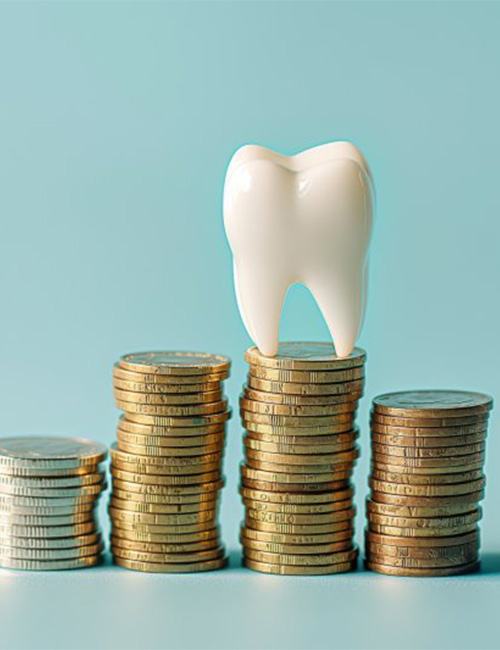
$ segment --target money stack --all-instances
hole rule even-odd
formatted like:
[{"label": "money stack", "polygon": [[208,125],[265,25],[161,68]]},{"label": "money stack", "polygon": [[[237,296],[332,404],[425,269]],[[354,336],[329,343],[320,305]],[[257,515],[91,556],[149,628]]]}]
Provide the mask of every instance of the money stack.
[{"label": "money stack", "polygon": [[244,439],[245,461],[241,469],[241,493],[245,509],[245,519],[241,531],[245,565],[253,570],[284,575],[305,575],[339,573],[356,568],[357,550],[353,544],[353,489],[350,482],[358,450],[355,443],[358,433],[355,427],[356,404],[363,393],[365,352],[357,348],[348,358],[338,358],[331,343],[288,342],[280,344],[276,357],[265,357],[254,347],[248,350],[245,357],[250,365],[249,375],[240,402],[241,416],[246,435]]},{"label": "money stack", "polygon": [[366,567],[384,574],[411,576],[441,576],[467,573],[479,567],[479,534],[478,523],[481,517],[479,503],[484,496],[485,478],[483,471],[488,418],[493,401],[489,396],[472,392],[438,391],[413,391],[385,394],[374,399],[371,421],[372,461],[370,483],[371,495],[367,502]]},{"label": "money stack", "polygon": [[12,569],[35,570],[54,570],[82,568],[96,565],[100,560],[103,547],[95,516],[95,509],[99,496],[105,487],[104,474],[98,465],[106,458],[107,450],[103,445],[79,438],[25,436],[4,438],[0,441],[0,566]]},{"label": "money stack", "polygon": [[112,492],[109,510],[112,522],[111,548],[116,564],[130,569],[149,572],[197,572],[218,569],[227,563],[217,523],[219,494],[223,485],[222,464],[225,440],[225,425],[230,416],[227,401],[223,395],[222,381],[229,376],[230,362],[228,358],[212,354],[181,352],[149,352],[126,355],[114,366],[113,382],[116,404],[124,413],[118,422],[117,443],[111,449]]}]

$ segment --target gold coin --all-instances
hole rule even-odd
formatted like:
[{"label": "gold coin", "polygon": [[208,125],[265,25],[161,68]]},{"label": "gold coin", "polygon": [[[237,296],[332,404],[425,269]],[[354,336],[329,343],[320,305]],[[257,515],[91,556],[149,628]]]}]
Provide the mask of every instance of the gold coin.
[{"label": "gold coin", "polygon": [[355,409],[356,400],[348,394],[311,396],[296,395],[283,393],[275,393],[256,390],[245,386],[243,396],[247,400],[278,405],[299,406],[312,407],[321,406],[331,406],[347,404],[351,405],[351,410]]},{"label": "gold coin", "polygon": [[226,412],[228,404],[227,400],[220,401],[207,404],[197,405],[170,406],[151,404],[143,404],[131,402],[126,402],[115,398],[115,403],[118,408],[126,412],[130,416],[131,413],[153,416],[169,416],[173,418],[181,418],[199,415],[209,415],[218,414]]},{"label": "gold coin", "polygon": [[[454,426],[461,427],[471,425],[485,427],[488,420],[488,414],[457,417],[437,418],[416,418],[418,417],[409,418],[383,415],[377,412],[372,412],[370,421],[372,425],[388,425],[394,427],[406,427],[414,429],[426,428],[431,430],[433,429],[448,428]],[[426,435],[433,435],[431,432]]]},{"label": "gold coin", "polygon": [[244,411],[242,414],[242,421],[245,429],[249,423],[265,424],[280,427],[298,427],[311,430],[311,428],[316,426],[320,427],[335,426],[342,424],[349,424],[348,429],[352,429],[354,424],[355,413],[343,413],[335,415],[316,417],[294,416],[287,416],[266,414]]},{"label": "gold coin", "polygon": [[[289,483],[304,484],[313,483],[311,484],[328,483],[334,480],[342,480],[341,478],[335,479],[330,472],[322,474],[296,474],[264,471],[242,466],[241,468],[242,476],[251,480],[262,481],[270,483],[281,483],[285,484]],[[324,490],[330,489],[325,486]]]},{"label": "gold coin", "polygon": [[348,509],[352,507],[352,500],[350,499],[330,503],[301,505],[295,504],[271,503],[259,501],[255,501],[248,499],[242,499],[245,507],[250,508],[256,511],[263,512],[297,515],[317,515],[331,513]]},{"label": "gold coin", "polygon": [[280,544],[269,542],[262,542],[249,539],[242,533],[240,540],[246,552],[250,549],[257,551],[279,554],[304,555],[326,554],[335,553],[342,551],[348,551],[353,548],[352,539],[349,537],[345,540],[334,543],[313,545],[306,545]]},{"label": "gold coin", "polygon": [[[180,478],[184,479],[178,484],[193,482],[195,483],[198,481],[197,477],[201,475],[205,475],[209,473],[220,473],[221,467],[220,461],[206,464],[184,466],[172,465],[166,465],[164,466],[140,463],[141,462],[131,463],[115,460],[111,466],[111,473],[115,476],[115,470],[120,470],[137,474],[154,476],[172,478]],[[189,480],[193,477],[193,480]]]},{"label": "gold coin", "polygon": [[215,383],[219,383],[226,379],[229,375],[229,371],[219,372],[208,372],[202,375],[175,375],[137,372],[126,370],[116,363],[113,368],[113,381],[120,380],[131,382],[150,384],[157,384],[165,388],[163,389],[169,392],[178,390],[180,392],[192,392],[192,386],[202,384]]},{"label": "gold coin", "polygon": [[230,365],[230,358],[220,355],[205,353],[178,351],[154,351],[123,355],[118,362],[120,367],[130,371],[143,374],[166,375],[202,375],[216,372],[221,374],[229,371]]},{"label": "gold coin", "polygon": [[307,383],[325,383],[329,384],[364,379],[364,367],[357,367],[349,369],[324,371],[302,371],[268,368],[251,364],[250,367],[250,374],[255,378],[269,381],[278,382]]},{"label": "gold coin", "polygon": [[111,551],[114,557],[140,562],[184,564],[214,560],[224,557],[224,547],[219,547],[213,550],[199,551],[191,553],[153,553],[127,549],[117,546],[111,545]]},{"label": "gold coin", "polygon": [[481,468],[464,472],[445,474],[406,474],[399,472],[384,471],[377,469],[372,471],[371,476],[374,479],[395,483],[415,485],[439,485],[457,483],[466,483],[484,478],[483,470]]},{"label": "gold coin", "polygon": [[372,513],[382,515],[396,517],[423,517],[428,518],[447,517],[464,514],[468,512],[473,508],[473,504],[468,502],[445,506],[416,506],[412,505],[408,506],[387,504],[368,500],[366,506],[370,517]]},{"label": "gold coin", "polygon": [[35,561],[71,560],[83,557],[100,555],[105,547],[101,541],[100,543],[63,549],[24,548],[7,545],[0,546],[0,565],[3,560],[9,559]]},{"label": "gold coin", "polygon": [[298,525],[264,522],[248,517],[245,520],[245,527],[267,532],[288,534],[292,535],[311,534],[309,535],[333,533],[345,530],[353,530],[352,519],[334,523],[322,524],[314,525],[310,524]]},{"label": "gold coin", "polygon": [[199,436],[174,437],[166,436],[154,436],[130,433],[119,428],[117,431],[117,438],[120,446],[124,445],[146,447],[158,447],[165,448],[169,450],[185,450],[189,454],[192,448],[199,449],[203,449],[213,446],[223,446],[225,441],[225,431],[218,433]]},{"label": "gold coin", "polygon": [[[282,435],[278,435],[259,433],[247,429],[247,434],[244,440],[250,440],[259,444],[264,443],[270,443],[275,445],[302,446],[309,449],[316,446],[320,448],[327,446],[333,446],[342,444],[348,441],[355,440],[359,437],[359,428],[354,430],[343,432],[318,436],[312,435],[301,436],[292,434]],[[289,432],[295,429],[288,429]]]},{"label": "gold coin", "polygon": [[250,479],[242,476],[242,485],[246,488],[267,491],[271,493],[280,492],[322,493],[326,490],[341,490],[349,487],[350,483],[349,478],[325,483],[279,483]]},{"label": "gold coin", "polygon": [[305,475],[320,477],[329,476],[329,480],[340,480],[340,478],[349,478],[353,472],[354,462],[338,464],[322,465],[291,465],[280,464],[256,460],[252,458],[247,458],[246,463],[247,467],[257,470],[261,470],[272,473],[274,472],[286,474],[293,474],[293,478]]},{"label": "gold coin", "polygon": [[367,561],[373,562],[378,564],[404,568],[427,570],[431,570],[459,566],[472,562],[478,562],[478,550],[467,552],[469,553],[458,552],[453,556],[446,558],[437,558],[421,560],[409,557],[399,558],[384,555],[381,549],[373,548],[367,555]]},{"label": "gold coin", "polygon": [[475,523],[481,519],[482,515],[481,508],[475,510],[464,514],[444,517],[401,517],[378,514],[374,512],[369,512],[368,516],[369,526],[375,525],[396,527],[425,529],[448,528],[454,528]]},{"label": "gold coin", "polygon": [[352,507],[344,510],[321,514],[303,514],[272,512],[247,507],[245,512],[247,520],[254,520],[274,524],[306,525],[310,524],[315,525],[320,525],[341,522],[354,519],[355,513],[355,509]]},{"label": "gold coin", "polygon": [[430,448],[414,447],[399,447],[392,445],[379,444],[372,440],[372,452],[379,454],[396,456],[408,458],[442,458],[446,462],[450,456],[460,456],[473,454],[483,452],[485,448],[485,444],[481,442],[476,444],[451,447],[434,447]]},{"label": "gold coin", "polygon": [[411,447],[417,449],[428,449],[454,447],[458,448],[464,446],[473,445],[479,443],[485,443],[486,436],[486,432],[465,435],[447,436],[435,436],[431,437],[417,436],[413,437],[392,435],[393,434],[380,434],[372,432],[371,437],[372,443],[377,443],[383,445],[393,445],[399,447]]},{"label": "gold coin", "polygon": [[408,547],[410,549],[434,549],[437,545],[441,548],[455,546],[459,544],[479,543],[480,538],[478,527],[472,532],[456,536],[444,537],[438,539],[421,537],[410,538],[412,537],[400,537],[389,535],[383,535],[367,530],[365,532],[365,540],[368,543],[373,543],[398,546],[402,548]]},{"label": "gold coin", "polygon": [[110,450],[113,465],[120,463],[124,463],[142,465],[161,468],[161,470],[170,466],[174,466],[188,470],[193,467],[210,465],[220,462],[222,457],[221,451],[211,454],[207,453],[201,456],[162,456],[138,455],[129,453],[117,448],[117,443],[112,443]]},{"label": "gold coin", "polygon": [[[484,463],[485,456],[484,452],[480,452],[457,456],[449,456],[445,458],[440,457],[436,458],[402,457],[372,451],[372,459],[375,463],[379,462],[386,465],[399,466],[407,468],[430,468],[447,469],[457,466],[466,466]],[[444,471],[441,473],[448,473]]]},{"label": "gold coin", "polygon": [[330,553],[320,554],[285,554],[262,551],[250,548],[245,546],[244,552],[245,558],[256,561],[278,565],[301,567],[315,567],[355,561],[358,556],[358,550],[355,548],[348,550]]},{"label": "gold coin", "polygon": [[21,560],[4,557],[0,558],[0,566],[11,569],[36,571],[80,569],[97,565],[101,560],[100,554],[71,559],[42,561],[38,560]]},{"label": "gold coin", "polygon": [[369,484],[372,490],[383,493],[394,494],[405,496],[436,497],[458,495],[466,494],[476,492],[484,487],[485,483],[484,479],[467,483],[459,484],[431,485],[414,485],[391,483],[374,479],[370,479]]},{"label": "gold coin", "polygon": [[316,439],[323,436],[329,437],[340,434],[352,432],[354,428],[352,420],[331,425],[325,426],[316,426],[294,427],[253,422],[245,419],[244,421],[244,428],[250,433],[265,436],[276,438],[280,437],[287,438],[288,442],[293,442],[297,438],[302,439],[312,437]]},{"label": "gold coin", "polygon": [[381,471],[404,474],[417,475],[434,475],[436,476],[450,474],[458,474],[480,469],[483,467],[484,461],[478,461],[470,464],[434,467],[407,467],[398,464],[388,465],[379,461],[375,461],[372,456],[372,467],[376,467],[377,471]]},{"label": "gold coin", "polygon": [[[122,415],[119,420],[118,427],[119,430],[130,434],[159,437],[165,440],[172,440],[173,445],[178,438],[198,437],[213,434],[221,434],[225,433],[225,421],[228,417],[222,422],[201,426],[184,426],[182,423],[177,426],[168,426],[149,424],[143,424],[130,420],[128,416]],[[227,412],[224,416],[228,415]]]},{"label": "gold coin", "polygon": [[476,558],[479,548],[478,542],[442,547],[437,546],[424,548],[414,547],[399,547],[394,545],[382,544],[378,544],[374,542],[368,542],[367,553],[371,556],[377,556],[384,557],[388,560],[387,563],[397,565],[397,560],[410,560],[414,562],[418,562],[424,565],[432,561],[436,561],[445,566],[453,564],[463,564]]},{"label": "gold coin", "polygon": [[[147,414],[136,412],[127,411],[126,419],[127,423],[133,423],[145,425],[149,425],[149,429],[151,433],[159,432],[161,434],[169,432],[171,428],[174,434],[183,435],[189,435],[189,428],[197,429],[191,433],[197,436],[201,430],[209,433],[211,425],[221,424],[227,421],[231,416],[231,409],[211,414],[197,416],[173,417]],[[126,426],[127,430],[133,430]],[[123,426],[123,421],[120,422],[121,426]]]},{"label": "gold coin", "polygon": [[8,468],[39,470],[72,470],[89,466],[95,467],[107,457],[107,448],[102,444],[81,438],[71,438],[56,436],[18,436],[14,437],[2,438],[0,442],[0,463],[1,471],[5,472]]},{"label": "gold coin", "polygon": [[202,405],[202,404],[219,402],[223,400],[223,393],[221,389],[208,392],[184,394],[172,394],[146,393],[127,391],[116,388],[113,389],[114,397],[119,402],[130,402],[135,404],[156,405],[162,405],[174,408],[174,415],[179,411],[182,415],[182,410],[186,404],[190,408],[195,405]]},{"label": "gold coin", "polygon": [[356,432],[355,434],[348,434],[344,437],[338,436],[341,440],[332,444],[310,445],[301,445],[282,443],[267,442],[256,439],[248,435],[244,437],[244,445],[247,449],[262,452],[282,454],[313,455],[320,455],[321,457],[336,453],[348,451],[354,447],[357,436]]},{"label": "gold coin", "polygon": [[248,375],[247,385],[252,389],[278,394],[297,395],[313,395],[317,396],[322,395],[349,395],[351,398],[356,399],[362,396],[364,387],[364,380],[356,380],[329,384],[325,383],[319,384],[287,382],[278,382],[261,379]]},{"label": "gold coin", "polygon": [[429,497],[415,496],[404,496],[389,494],[373,491],[371,493],[371,502],[372,506],[377,505],[386,504],[392,506],[404,507],[409,509],[420,508],[452,508],[460,506],[470,506],[470,504],[475,504],[484,498],[484,490],[478,491],[460,495],[439,497],[433,496]]},{"label": "gold coin", "polygon": [[156,573],[192,573],[216,570],[226,567],[227,562],[227,558],[223,558],[202,562],[198,562],[187,564],[175,563],[153,563],[136,561],[114,556],[114,563],[122,567],[137,571]]},{"label": "gold coin", "polygon": [[[224,480],[218,479],[214,481],[207,481],[200,484],[180,486],[176,486],[165,484],[152,484],[147,476],[148,482],[134,481],[125,478],[121,479],[117,476],[113,479],[113,494],[117,494],[119,490],[127,493],[140,495],[141,498],[150,497],[161,497],[167,503],[166,497],[169,497],[171,503],[175,502],[179,503],[183,500],[194,502],[213,498],[213,494],[220,490],[224,487]],[[138,478],[143,478],[141,474]]]},{"label": "gold coin", "polygon": [[5,540],[9,540],[13,537],[38,538],[68,537],[92,534],[97,532],[95,521],[88,521],[83,523],[57,526],[59,525],[51,526],[47,525],[41,526],[5,525],[0,524],[0,535],[1,543],[5,543]]},{"label": "gold coin", "polygon": [[113,493],[110,502],[110,506],[117,509],[137,513],[152,513],[174,515],[178,514],[193,513],[197,513],[201,511],[205,511],[214,510],[218,503],[216,498],[209,501],[190,503],[171,504],[153,503],[131,500],[125,500],[118,497]]},{"label": "gold coin", "polygon": [[136,512],[125,510],[110,506],[108,510],[114,525],[117,522],[123,522],[127,524],[150,524],[162,526],[175,526],[196,524],[208,522],[213,522],[216,516],[216,508],[191,513],[175,514],[164,514]]},{"label": "gold coin", "polygon": [[334,466],[353,461],[359,456],[359,447],[354,447],[344,452],[340,452],[329,454],[318,455],[312,454],[283,454],[264,451],[260,451],[249,448],[246,451],[247,458],[276,464],[304,466],[311,465],[315,466],[320,465],[330,465]]},{"label": "gold coin", "polygon": [[357,559],[351,562],[339,563],[331,565],[311,566],[299,566],[283,565],[258,562],[245,557],[242,562],[247,568],[264,573],[283,575],[322,575],[348,572],[356,569],[357,565]]},{"label": "gold coin", "polygon": [[356,347],[348,357],[338,357],[331,342],[313,342],[295,341],[293,342],[279,342],[277,354],[273,357],[263,356],[256,346],[249,348],[245,354],[245,359],[249,364],[272,368],[298,370],[302,369],[329,370],[347,369],[364,365],[366,358],[365,351]]},{"label": "gold coin", "polygon": [[409,437],[416,439],[420,437],[429,438],[434,438],[462,436],[477,434],[482,434],[486,435],[487,429],[487,420],[479,423],[460,426],[460,425],[441,427],[406,427],[381,424],[373,420],[371,422],[371,433]]},{"label": "gold coin", "polygon": [[217,482],[221,480],[221,476],[220,471],[213,471],[197,474],[192,474],[187,476],[167,475],[149,474],[137,471],[128,471],[112,467],[111,472],[114,479],[118,479],[125,482],[138,483],[145,485],[168,486],[172,487],[193,486],[209,483]]},{"label": "gold coin", "polygon": [[416,391],[405,391],[380,395],[373,400],[374,409],[379,413],[398,417],[423,418],[438,418],[457,417],[487,412],[492,408],[493,400],[490,396],[475,392],[448,390],[420,390]]},{"label": "gold coin", "polygon": [[311,417],[322,416],[328,417],[340,414],[353,414],[356,410],[357,406],[357,402],[346,402],[339,404],[316,406],[276,404],[264,402],[260,402],[240,397],[239,403],[241,411],[244,412],[245,416],[249,413],[253,413],[274,416]]},{"label": "gold coin", "polygon": [[199,494],[176,495],[172,496],[163,494],[152,494],[136,492],[132,492],[114,487],[112,494],[112,499],[117,499],[123,503],[129,504],[129,509],[140,509],[142,506],[145,510],[149,506],[158,508],[163,507],[182,507],[186,509],[197,510],[205,509],[218,499],[219,493],[218,491]]},{"label": "gold coin", "polygon": [[294,506],[308,506],[325,504],[328,505],[350,499],[354,496],[354,489],[351,487],[336,491],[328,491],[321,494],[304,494],[306,495],[285,492],[273,493],[241,487],[240,493],[244,499],[254,500],[254,502],[273,503]]},{"label": "gold coin", "polygon": [[70,525],[85,523],[94,521],[94,514],[93,510],[87,510],[82,512],[62,515],[51,515],[23,514],[8,512],[0,512],[0,527],[6,527],[11,525],[26,526],[72,526]]},{"label": "gold coin", "polygon": [[476,524],[474,523],[466,525],[453,527],[453,526],[437,528],[408,528],[396,526],[387,526],[370,523],[370,530],[377,533],[402,537],[444,537],[462,534],[476,530]]},{"label": "gold coin", "polygon": [[138,456],[157,457],[161,458],[165,457],[184,458],[199,458],[205,455],[211,457],[217,453],[220,457],[224,449],[224,442],[214,445],[210,445],[199,447],[161,447],[145,445],[136,445],[127,443],[118,439],[118,449],[126,453]]},{"label": "gold coin", "polygon": [[209,521],[192,524],[172,525],[157,525],[149,524],[131,523],[118,519],[112,519],[113,534],[116,535],[118,530],[147,535],[154,535],[175,534],[177,535],[203,532],[214,529],[214,523],[213,518]]},{"label": "gold coin", "polygon": [[200,383],[181,384],[163,383],[153,382],[147,383],[140,381],[125,379],[113,377],[113,387],[121,390],[130,391],[137,393],[142,393],[168,395],[174,398],[176,395],[181,397],[196,394],[215,391],[220,391],[222,387],[221,381],[212,381]]},{"label": "gold coin", "polygon": [[117,548],[148,553],[192,553],[216,549],[220,546],[218,539],[214,538],[206,541],[173,544],[169,543],[154,543],[133,541],[119,537],[111,536],[111,543],[112,547]]},{"label": "gold coin", "polygon": [[247,540],[276,544],[295,545],[307,547],[323,544],[333,544],[349,540],[352,544],[353,528],[349,527],[339,531],[319,534],[313,534],[309,533],[305,534],[285,533],[265,531],[243,526],[241,530],[241,535]]},{"label": "gold coin", "polygon": [[200,530],[193,533],[159,533],[143,532],[135,530],[128,530],[117,527],[112,527],[112,538],[121,540],[151,544],[187,544],[218,540],[220,533],[218,527],[203,531]]},{"label": "gold coin", "polygon": [[396,576],[419,577],[432,577],[457,575],[474,572],[479,569],[479,562],[473,562],[465,565],[442,568],[424,569],[408,568],[404,568],[385,565],[367,561],[365,563],[367,569],[380,573]]}]

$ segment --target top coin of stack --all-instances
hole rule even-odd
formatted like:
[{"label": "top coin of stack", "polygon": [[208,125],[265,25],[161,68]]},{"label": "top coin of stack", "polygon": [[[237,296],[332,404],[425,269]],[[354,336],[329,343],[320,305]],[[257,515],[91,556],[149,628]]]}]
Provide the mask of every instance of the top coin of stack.
[{"label": "top coin of stack", "polygon": [[357,348],[347,358],[338,358],[331,343],[281,342],[277,357],[265,357],[255,347],[248,350],[245,357],[251,367],[240,403],[242,421],[247,433],[244,440],[245,460],[241,470],[241,494],[247,512],[240,536],[244,549],[244,564],[250,568],[269,573],[296,575],[336,573],[353,569],[356,565],[357,551],[353,545],[353,492],[350,481],[354,464],[357,457],[355,419],[357,403],[363,392],[365,352]]},{"label": "top coin of stack", "polygon": [[422,576],[455,575],[475,570],[478,566],[480,502],[484,495],[485,478],[483,472],[488,418],[492,405],[491,397],[478,393],[450,390],[427,390],[385,394],[374,399],[371,423],[372,457],[370,484],[371,495],[367,502],[366,563],[368,568],[391,575]]},{"label": "top coin of stack", "polygon": [[153,572],[181,572],[206,571],[223,567],[226,561],[217,523],[219,494],[223,485],[222,464],[225,439],[225,425],[230,415],[227,402],[223,395],[222,382],[229,374],[230,361],[225,357],[203,353],[179,352],[149,352],[126,355],[114,367],[113,382],[116,405],[125,412],[119,422],[117,434],[118,442],[111,448],[113,487],[110,509],[112,524],[112,550],[116,564],[132,569]]},{"label": "top coin of stack", "polygon": [[85,439],[58,437],[23,436],[4,438],[0,441],[0,566],[7,568],[33,570],[52,570],[82,568],[95,565],[99,562],[103,548],[94,513],[98,498],[105,487],[104,476],[98,465],[106,458],[107,450],[103,445]]}]

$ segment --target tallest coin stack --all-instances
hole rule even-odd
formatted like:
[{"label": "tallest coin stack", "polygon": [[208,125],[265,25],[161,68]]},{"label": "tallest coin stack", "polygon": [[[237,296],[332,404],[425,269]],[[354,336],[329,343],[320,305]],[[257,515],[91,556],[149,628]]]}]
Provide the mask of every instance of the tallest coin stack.
[{"label": "tallest coin stack", "polygon": [[116,405],[125,412],[118,423],[117,442],[111,450],[112,495],[110,509],[112,524],[112,552],[116,563],[127,568],[151,572],[197,572],[222,568],[226,562],[217,524],[219,494],[223,485],[222,466],[225,437],[225,424],[230,415],[223,394],[222,382],[229,374],[230,361],[226,357],[203,353],[177,352],[149,352],[123,356],[113,369],[113,382]]},{"label": "tallest coin stack", "polygon": [[241,469],[241,493],[246,511],[241,536],[244,552],[244,564],[249,568],[268,573],[287,575],[304,575],[337,573],[351,570],[356,567],[357,551],[353,544],[353,520],[355,512],[352,502],[353,490],[350,481],[357,456],[355,418],[358,400],[363,394],[365,352],[356,348],[348,358],[337,358],[332,344],[325,343],[289,342],[280,344],[276,357],[265,357],[255,347],[248,350],[245,357],[251,367],[240,403],[242,420],[245,430],[245,462]]}]

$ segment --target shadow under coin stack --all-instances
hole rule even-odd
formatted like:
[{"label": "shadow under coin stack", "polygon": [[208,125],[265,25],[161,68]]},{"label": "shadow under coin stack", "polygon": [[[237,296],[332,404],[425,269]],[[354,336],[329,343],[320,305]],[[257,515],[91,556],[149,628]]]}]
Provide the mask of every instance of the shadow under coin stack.
[{"label": "shadow under coin stack", "polygon": [[113,382],[116,405],[125,412],[118,423],[117,442],[111,449],[112,493],[109,510],[112,522],[111,547],[115,563],[130,569],[149,572],[197,572],[219,569],[227,563],[217,522],[219,497],[223,484],[222,469],[226,423],[230,415],[221,382],[229,376],[230,360],[225,357],[202,353],[178,352],[151,352],[126,355],[114,367]]},{"label": "shadow under coin stack", "polygon": [[480,500],[484,497],[485,478],[483,472],[488,418],[493,402],[489,396],[472,392],[437,391],[411,391],[381,395],[374,399],[371,421],[372,458],[370,482],[371,496],[367,501],[366,568],[385,574],[407,576],[443,576],[466,573],[479,568],[479,523],[481,517]]},{"label": "shadow under coin stack", "polygon": [[357,403],[363,392],[365,352],[356,348],[348,358],[338,358],[330,343],[289,342],[280,344],[277,357],[265,357],[254,347],[248,350],[245,357],[251,367],[240,403],[242,422],[247,432],[244,439],[245,461],[241,469],[241,493],[246,512],[241,534],[245,565],[253,570],[284,575],[308,575],[346,572],[356,568],[357,550],[353,544],[353,491],[350,481],[358,451],[355,442],[358,435],[355,425]]},{"label": "shadow under coin stack", "polygon": [[100,494],[105,489],[104,476],[98,465],[106,458],[107,450],[103,445],[79,438],[25,436],[4,438],[0,442],[0,566],[5,568],[29,570],[55,570],[84,568],[99,564],[103,547],[95,517],[95,508]]}]

